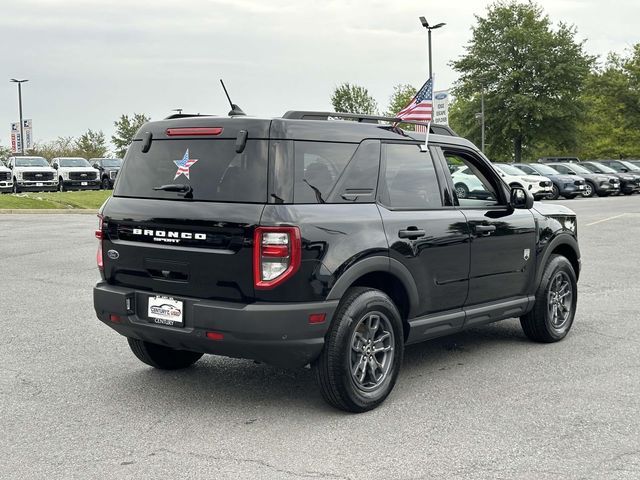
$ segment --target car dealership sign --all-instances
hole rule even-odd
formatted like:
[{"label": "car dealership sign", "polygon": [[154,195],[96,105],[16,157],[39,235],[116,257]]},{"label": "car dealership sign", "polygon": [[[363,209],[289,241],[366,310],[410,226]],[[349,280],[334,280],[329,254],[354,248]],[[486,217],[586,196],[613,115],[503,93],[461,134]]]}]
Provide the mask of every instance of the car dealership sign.
[{"label": "car dealership sign", "polygon": [[19,122],[11,123],[11,132],[10,141],[12,153],[22,153],[22,142],[25,142],[24,148],[27,150],[33,148],[32,119],[24,119],[23,124],[24,139],[23,140]]},{"label": "car dealership sign", "polygon": [[433,123],[439,124],[448,125],[448,111],[450,94],[448,90],[434,92],[433,105]]}]

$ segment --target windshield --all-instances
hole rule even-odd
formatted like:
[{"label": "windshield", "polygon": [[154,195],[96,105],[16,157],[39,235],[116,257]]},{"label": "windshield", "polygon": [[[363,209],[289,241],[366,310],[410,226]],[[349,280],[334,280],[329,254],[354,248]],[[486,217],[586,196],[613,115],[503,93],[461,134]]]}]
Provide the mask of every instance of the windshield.
[{"label": "windshield", "polygon": [[59,159],[59,165],[62,167],[90,167],[90,165],[86,159],[82,158],[63,158]]},{"label": "windshield", "polygon": [[527,175],[523,171],[515,167],[510,165],[500,164],[493,164],[506,174],[516,176],[520,176]]},{"label": "windshield", "polygon": [[559,173],[558,171],[551,167],[547,165],[540,164],[531,165],[532,169],[533,168],[542,175],[558,175]]},{"label": "windshield", "polygon": [[620,163],[624,165],[625,167],[631,171],[636,172],[640,172],[640,167],[628,161],[622,161],[621,159]]},{"label": "windshield", "polygon": [[102,165],[106,167],[117,167],[121,166],[121,160],[119,159],[102,159]]},{"label": "windshield", "polygon": [[593,171],[596,173],[616,173],[616,171],[610,167],[606,166],[605,165],[598,162],[592,162],[589,164],[584,166],[592,165],[595,168],[591,168],[589,169]]},{"label": "windshield", "polygon": [[262,203],[267,201],[267,178],[268,140],[248,140],[243,153],[235,153],[235,139],[217,139],[164,140],[160,139],[152,141],[150,150],[146,153],[142,151],[142,141],[134,141],[129,148],[114,190],[114,196],[159,199],[255,203]]},{"label": "windshield", "polygon": [[593,172],[591,172],[586,168],[583,166],[578,164],[572,163],[570,167],[567,167],[575,171],[577,173],[590,174]]},{"label": "windshield", "polygon": [[21,157],[16,159],[14,164],[18,167],[48,167],[49,165],[45,159],[41,157]]}]

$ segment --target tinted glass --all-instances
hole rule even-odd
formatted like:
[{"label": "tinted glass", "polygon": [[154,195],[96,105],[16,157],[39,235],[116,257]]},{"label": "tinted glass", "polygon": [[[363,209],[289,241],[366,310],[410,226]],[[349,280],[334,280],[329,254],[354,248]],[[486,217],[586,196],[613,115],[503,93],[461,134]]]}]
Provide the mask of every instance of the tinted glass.
[{"label": "tinted glass", "polygon": [[578,174],[591,174],[591,172],[587,169],[581,165],[577,164],[572,164],[570,168]]},{"label": "tinted glass", "polygon": [[45,159],[41,157],[17,157],[15,160],[15,165],[19,167],[26,167],[30,166],[37,167],[48,167],[49,165]]},{"label": "tinted glass", "polygon": [[480,207],[497,205],[498,203],[496,191],[494,187],[485,175],[479,169],[476,162],[471,158],[465,155],[452,152],[445,151],[444,154],[451,173],[451,177],[454,188],[457,205],[471,207],[475,206]]},{"label": "tinted glass", "polygon": [[189,139],[187,140],[154,140],[149,151],[144,154],[141,149],[142,141],[136,141],[129,147],[113,196],[185,200],[185,193],[155,190],[154,187],[172,184],[189,185],[192,189],[193,200],[231,202],[260,203],[267,201],[267,156],[268,142],[264,140],[249,140],[242,154],[235,153],[235,139]]},{"label": "tinted glass", "polygon": [[534,175],[535,176],[540,175],[538,172],[529,166],[525,165],[517,165],[517,168],[521,170],[525,173],[530,175]]},{"label": "tinted glass", "polygon": [[326,203],[334,192],[334,187],[351,159],[358,145],[354,144],[344,144],[324,142],[295,142],[294,150],[295,160],[294,203]]},{"label": "tinted glass", "polygon": [[103,159],[101,162],[102,166],[109,167],[117,167],[121,165],[121,160],[117,159]]},{"label": "tinted glass", "polygon": [[360,145],[345,169],[335,188],[335,194],[331,196],[330,200],[337,203],[371,203],[375,202],[376,187],[378,180],[380,153],[380,142],[376,140],[365,140]]},{"label": "tinted glass", "polygon": [[524,172],[518,168],[515,167],[510,165],[498,164],[493,164],[506,174],[514,176],[521,176],[525,173]]},{"label": "tinted glass", "polygon": [[559,173],[564,174],[568,174],[569,170],[566,166],[562,165],[553,165],[553,169],[554,167]]},{"label": "tinted glass", "polygon": [[557,175],[559,172],[553,168],[547,165],[537,164],[534,166],[529,167],[533,168],[542,175]]},{"label": "tinted glass", "polygon": [[592,164],[599,172],[597,173],[615,173],[617,172],[613,169],[598,162],[592,162]]},{"label": "tinted glass", "polygon": [[90,167],[90,165],[86,159],[82,158],[61,158],[58,162],[61,167]]},{"label": "tinted glass", "polygon": [[416,145],[387,144],[382,147],[385,160],[385,170],[381,180],[381,202],[386,205],[395,208],[419,209],[438,208],[442,206],[442,201],[436,173],[431,155],[420,150],[420,146]]}]

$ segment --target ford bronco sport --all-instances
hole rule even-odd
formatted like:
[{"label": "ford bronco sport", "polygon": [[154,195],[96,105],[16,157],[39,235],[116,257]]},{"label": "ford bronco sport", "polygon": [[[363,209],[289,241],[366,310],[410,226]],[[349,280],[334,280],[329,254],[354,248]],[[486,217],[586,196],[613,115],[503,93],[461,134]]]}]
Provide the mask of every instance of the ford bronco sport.
[{"label": "ford bronco sport", "polygon": [[[93,288],[96,317],[127,338],[132,351],[142,362],[162,370],[189,367],[205,353],[256,360],[287,367],[312,366],[322,394],[331,405],[347,411],[360,412],[377,407],[392,391],[402,363],[404,346],[507,318],[519,317],[526,337],[539,342],[557,342],[566,336],[575,317],[580,261],[575,213],[563,206],[536,204],[527,190],[508,187],[481,151],[443,126],[433,125],[427,149],[424,135],[399,129],[390,118],[294,111],[273,119],[178,115],[143,125],[128,150],[112,196],[99,213],[97,262],[103,279]],[[458,198],[450,172],[465,165],[484,194]]]}]

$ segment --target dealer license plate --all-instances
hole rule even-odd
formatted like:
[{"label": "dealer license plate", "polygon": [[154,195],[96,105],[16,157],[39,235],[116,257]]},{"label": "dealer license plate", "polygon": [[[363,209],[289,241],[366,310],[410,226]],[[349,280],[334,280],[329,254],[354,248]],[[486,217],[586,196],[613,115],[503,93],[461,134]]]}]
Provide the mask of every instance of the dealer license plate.
[{"label": "dealer license plate", "polygon": [[43,185],[43,183],[41,182],[37,182],[36,185],[38,187],[42,187]]},{"label": "dealer license plate", "polygon": [[170,297],[158,296],[153,296],[148,298],[148,318],[155,323],[179,327],[183,327],[183,302]]},{"label": "dealer license plate", "polygon": [[88,182],[81,182],[81,186],[87,186],[88,184]]},{"label": "dealer license plate", "polygon": [[585,185],[580,185],[578,186],[579,190],[583,190],[585,189]]}]

